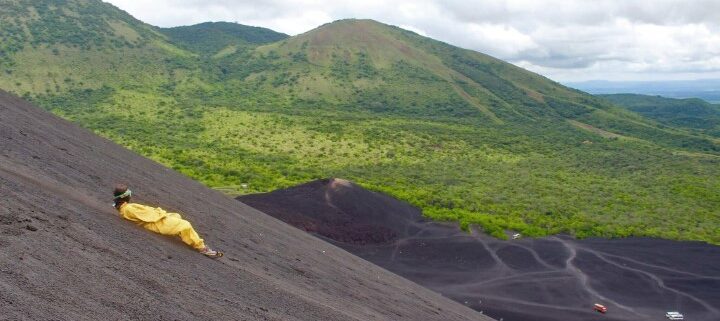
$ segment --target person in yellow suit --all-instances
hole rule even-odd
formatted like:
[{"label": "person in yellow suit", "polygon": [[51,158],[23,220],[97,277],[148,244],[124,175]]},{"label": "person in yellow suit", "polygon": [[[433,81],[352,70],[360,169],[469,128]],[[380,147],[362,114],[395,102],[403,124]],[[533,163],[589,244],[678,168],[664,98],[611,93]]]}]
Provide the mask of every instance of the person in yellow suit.
[{"label": "person in yellow suit", "polygon": [[130,203],[130,198],[132,194],[131,190],[124,184],[117,184],[114,190],[114,206],[119,212],[121,217],[156,233],[173,236],[180,236],[183,242],[192,247],[201,253],[209,257],[215,258],[223,256],[222,252],[213,250],[206,246],[203,239],[197,233],[189,222],[176,213],[169,213],[159,207],[155,208],[135,203]]}]

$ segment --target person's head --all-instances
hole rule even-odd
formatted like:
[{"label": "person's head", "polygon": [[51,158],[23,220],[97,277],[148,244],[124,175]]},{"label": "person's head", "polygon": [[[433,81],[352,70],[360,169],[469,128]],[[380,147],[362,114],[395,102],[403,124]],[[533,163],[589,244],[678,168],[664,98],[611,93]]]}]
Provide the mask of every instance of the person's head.
[{"label": "person's head", "polygon": [[124,203],[128,203],[132,194],[131,190],[129,189],[127,185],[123,184],[116,184],[114,188],[113,194],[114,198],[114,205],[117,209],[118,208]]}]

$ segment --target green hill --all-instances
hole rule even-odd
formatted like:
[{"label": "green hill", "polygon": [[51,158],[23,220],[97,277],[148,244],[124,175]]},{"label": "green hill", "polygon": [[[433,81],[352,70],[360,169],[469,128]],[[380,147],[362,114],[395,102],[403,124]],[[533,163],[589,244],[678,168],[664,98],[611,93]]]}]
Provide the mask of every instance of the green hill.
[{"label": "green hill", "polygon": [[626,107],[630,110],[669,126],[675,126],[699,130],[703,132],[720,138],[720,106],[711,104],[703,100],[695,98],[685,99],[676,99],[657,96],[653,96],[633,94],[614,94],[610,95],[597,95],[618,105]]},{"label": "green hill", "polygon": [[[95,0],[60,1],[13,1],[14,12],[2,11],[1,23],[16,26],[25,36],[5,35],[16,40],[19,50],[4,50],[6,72],[0,76],[0,87],[28,97],[46,108],[209,185],[233,194],[269,191],[324,177],[343,177],[373,189],[384,191],[421,207],[428,217],[482,225],[488,232],[501,238],[507,228],[531,235],[570,233],[580,236],[652,236],[720,242],[720,165],[720,141],[683,128],[666,126],[588,94],[577,91],[487,55],[455,47],[371,20],[341,20],[277,42],[211,53],[229,42],[214,32],[198,48],[212,48],[198,51],[167,36],[159,29],[139,22],[118,9]],[[103,40],[75,46],[40,35],[60,22],[83,26],[85,34],[99,34]],[[122,41],[135,33],[140,36],[127,44]],[[30,21],[40,27],[27,28]]]},{"label": "green hill", "polygon": [[[98,1],[5,0],[0,7],[0,65],[3,75],[0,79],[0,87],[22,95],[60,95],[83,90],[98,90],[107,86],[115,88],[133,88],[156,87],[166,84],[170,80],[185,80],[196,68],[192,53],[173,46],[155,27],[143,23],[109,4]],[[187,72],[181,74],[175,73],[176,66],[187,64]]]},{"label": "green hill", "polygon": [[487,55],[451,46],[396,27],[386,25],[370,20],[358,20],[350,19],[327,24],[309,32],[283,41],[259,47],[254,51],[229,55],[220,59],[220,63],[228,72],[223,75],[226,80],[243,79],[242,86],[251,85],[282,99],[272,103],[277,106],[286,102],[296,107],[342,109],[349,111],[412,116],[461,117],[494,124],[521,123],[535,124],[539,121],[555,122],[568,120],[601,127],[621,135],[650,140],[669,147],[697,147],[705,151],[720,152],[717,142],[689,135],[685,132],[659,127],[654,123],[594,97],[567,87]]},{"label": "green hill", "polygon": [[162,33],[168,36],[170,42],[178,46],[199,54],[212,55],[224,55],[238,50],[238,47],[244,47],[275,42],[287,38],[288,35],[265,28],[240,25],[240,24],[225,22],[207,22],[189,26],[184,26],[160,29]]}]

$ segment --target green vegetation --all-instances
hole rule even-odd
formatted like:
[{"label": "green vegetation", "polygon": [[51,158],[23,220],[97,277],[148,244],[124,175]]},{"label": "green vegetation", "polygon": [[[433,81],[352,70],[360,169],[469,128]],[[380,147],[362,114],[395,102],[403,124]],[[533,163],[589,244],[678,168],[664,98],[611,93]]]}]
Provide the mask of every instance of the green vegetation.
[{"label": "green vegetation", "polygon": [[[221,37],[194,48],[170,41],[155,28],[136,22],[117,32],[115,14],[102,15],[110,40],[134,33],[147,35],[141,44],[116,49],[111,41],[102,41],[90,48],[47,43],[34,48],[26,42],[9,56],[12,72],[0,75],[0,87],[24,95],[42,106],[212,187],[238,194],[269,191],[324,177],[342,177],[417,205],[432,219],[457,221],[464,227],[477,223],[493,236],[504,237],[504,230],[517,230],[528,236],[567,233],[579,236],[650,236],[720,243],[720,146],[718,139],[683,128],[661,125],[603,100],[566,87],[491,57],[438,42],[401,29],[366,20],[339,21],[298,36],[263,45],[248,43],[230,51]],[[69,6],[64,19],[85,19],[72,13]],[[87,2],[67,0],[76,6]]]},{"label": "green vegetation", "polygon": [[692,130],[697,133],[711,135],[720,139],[720,106],[711,104],[703,100],[694,98],[690,99],[675,99],[656,96],[652,96],[632,94],[615,94],[611,95],[598,95],[601,97],[616,104],[666,125],[686,128]]},{"label": "green vegetation", "polygon": [[[207,22],[194,25],[160,29],[162,33],[166,35],[173,44],[190,51],[203,55],[226,54],[235,51],[239,47],[245,47],[254,45],[270,43],[285,39],[288,35],[264,28],[240,25],[235,23],[221,22]],[[225,49],[225,53],[220,52]]]}]

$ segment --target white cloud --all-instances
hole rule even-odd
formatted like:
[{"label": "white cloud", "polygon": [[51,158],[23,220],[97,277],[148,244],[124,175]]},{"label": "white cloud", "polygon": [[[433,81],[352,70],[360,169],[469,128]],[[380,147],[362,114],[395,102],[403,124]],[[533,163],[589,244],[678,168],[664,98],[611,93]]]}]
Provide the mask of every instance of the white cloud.
[{"label": "white cloud", "polygon": [[493,51],[496,55],[503,56],[511,56],[519,52],[538,50],[538,46],[530,36],[521,32],[511,26],[496,24],[479,24],[469,23],[466,30],[467,36],[473,46],[482,48],[483,45],[487,46],[487,50]]},{"label": "white cloud", "polygon": [[127,11],[139,19],[163,27],[194,24],[206,21],[233,21],[244,24],[266,27],[293,35],[301,33],[328,22],[344,18],[369,18],[404,28],[452,44],[486,53],[560,81],[574,81],[594,79],[625,80],[681,79],[694,78],[720,78],[720,0],[580,0],[576,1],[556,0],[367,0],[360,1],[340,0],[333,1],[317,0],[159,0],[151,1],[129,0],[108,0],[113,4]]}]

